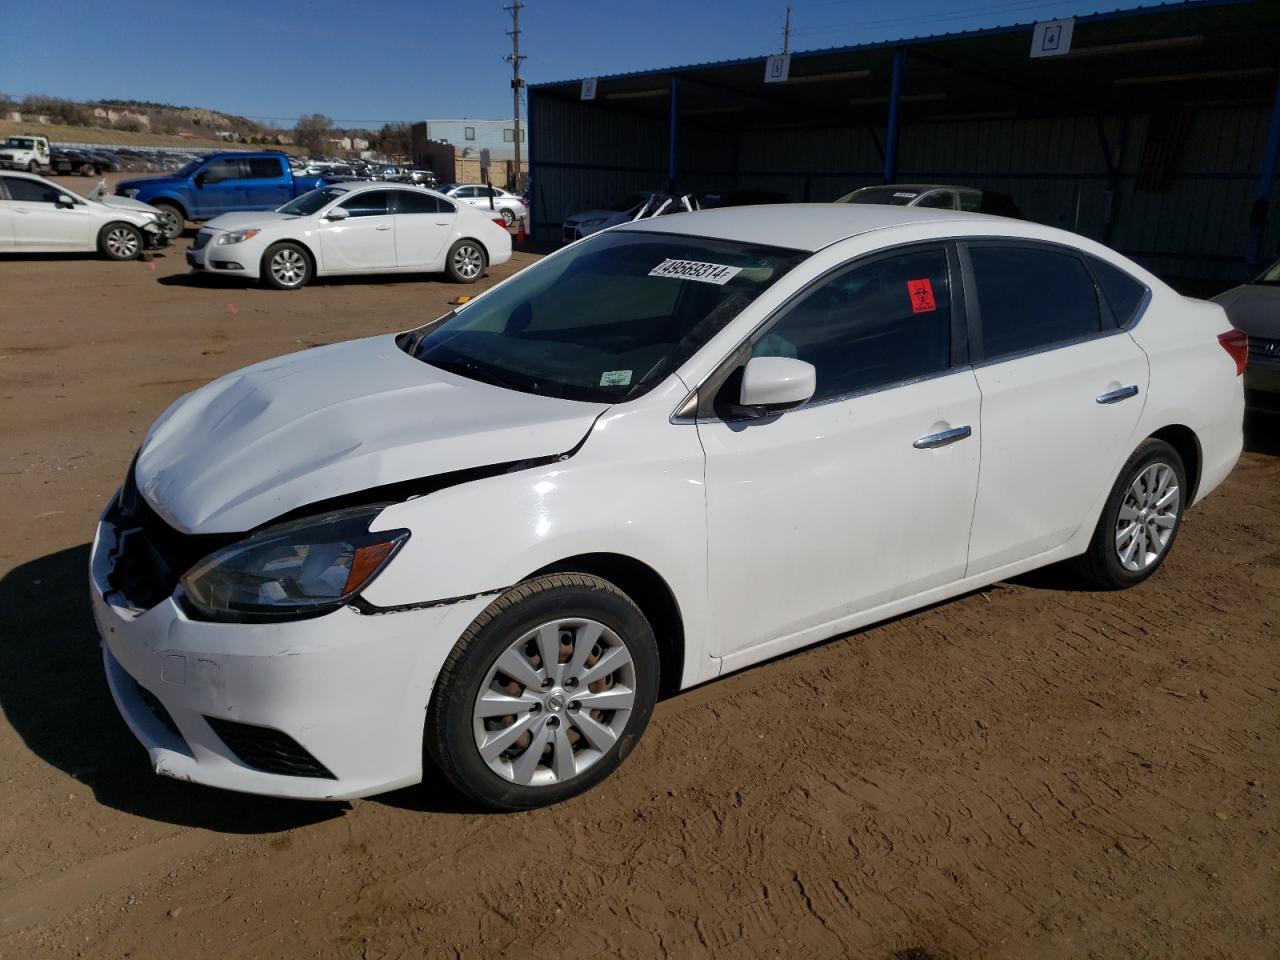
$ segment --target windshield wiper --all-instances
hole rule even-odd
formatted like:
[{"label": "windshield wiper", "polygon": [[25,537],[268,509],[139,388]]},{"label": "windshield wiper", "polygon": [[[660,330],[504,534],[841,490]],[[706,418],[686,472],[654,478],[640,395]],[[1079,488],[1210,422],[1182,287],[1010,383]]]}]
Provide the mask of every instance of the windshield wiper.
[{"label": "windshield wiper", "polygon": [[426,361],[444,370],[466,376],[472,379],[524,392],[536,392],[536,382],[524,383],[505,377],[492,368],[463,357],[458,357],[447,361],[433,360]]}]

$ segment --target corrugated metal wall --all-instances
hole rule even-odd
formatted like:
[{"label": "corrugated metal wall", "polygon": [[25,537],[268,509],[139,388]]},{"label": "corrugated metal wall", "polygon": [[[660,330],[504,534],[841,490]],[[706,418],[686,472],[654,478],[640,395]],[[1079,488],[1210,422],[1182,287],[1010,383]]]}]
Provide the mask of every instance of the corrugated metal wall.
[{"label": "corrugated metal wall", "polygon": [[[1162,276],[1206,281],[1239,279],[1244,276],[1248,217],[1260,176],[1269,114],[1263,107],[1202,107],[1186,110],[1170,143],[1167,175],[1153,179],[1143,160],[1152,123],[1148,116],[1096,119],[1092,117],[982,119],[910,123],[900,130],[897,181],[969,184],[1010,194],[1028,218],[1108,242]],[[553,240],[564,217],[599,204],[624,191],[661,188],[667,179],[668,123],[613,111],[602,107],[534,95],[531,133],[537,238]],[[883,130],[864,127],[743,132],[737,135],[704,129],[688,119],[680,125],[679,187],[701,192],[733,186],[784,191],[795,200],[829,201],[857,187],[881,182]],[[1266,257],[1280,257],[1280,230],[1271,229]],[[1113,173],[1108,167],[1107,149],[1118,162]]]}]

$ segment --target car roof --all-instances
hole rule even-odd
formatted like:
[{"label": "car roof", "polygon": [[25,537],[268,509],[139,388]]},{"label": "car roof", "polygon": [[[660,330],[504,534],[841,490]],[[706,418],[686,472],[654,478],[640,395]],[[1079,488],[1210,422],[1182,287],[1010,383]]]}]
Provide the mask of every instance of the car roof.
[{"label": "car roof", "polygon": [[[874,204],[809,203],[761,205],[719,208],[647,219],[630,223],[616,229],[681,234],[745,242],[813,252],[850,237],[880,229],[931,222],[948,223],[989,223],[994,227],[1014,225],[1021,222],[1002,217],[961,211]],[[1042,228],[1045,238],[1071,235],[1049,228]]]},{"label": "car roof", "polygon": [[860,192],[864,190],[909,190],[922,193],[927,191],[943,189],[950,190],[959,190],[981,192],[980,188],[951,184],[936,184],[899,183],[901,184],[875,184],[860,188],[853,192]]}]

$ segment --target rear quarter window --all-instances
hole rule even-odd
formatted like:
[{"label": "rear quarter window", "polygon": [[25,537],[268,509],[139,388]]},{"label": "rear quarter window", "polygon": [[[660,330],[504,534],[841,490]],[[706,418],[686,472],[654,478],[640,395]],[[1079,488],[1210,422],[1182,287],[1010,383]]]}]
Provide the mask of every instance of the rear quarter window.
[{"label": "rear quarter window", "polygon": [[1088,257],[1089,266],[1108,305],[1117,326],[1124,327],[1131,323],[1136,317],[1147,292],[1147,287],[1129,274],[1107,262],[1095,257]]}]

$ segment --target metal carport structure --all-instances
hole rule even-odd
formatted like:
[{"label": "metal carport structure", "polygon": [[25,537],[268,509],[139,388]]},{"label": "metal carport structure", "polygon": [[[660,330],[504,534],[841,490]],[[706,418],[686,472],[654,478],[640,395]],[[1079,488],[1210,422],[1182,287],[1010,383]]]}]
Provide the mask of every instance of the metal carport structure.
[{"label": "metal carport structure", "polygon": [[740,187],[781,191],[798,201],[828,201],[856,187],[879,182],[934,182],[968,184],[1011,194],[1030,219],[1071,229],[1107,242],[1160,274],[1202,291],[1245,276],[1251,264],[1277,256],[1280,231],[1266,229],[1280,139],[1280,4],[1272,0],[1192,0],[1076,18],[1070,53],[1037,59],[1028,57],[1034,23],[791,54],[789,81],[765,84],[765,56],[597,78],[595,100],[581,100],[581,79],[530,86],[530,167],[535,239],[553,242],[565,217],[627,191],[671,187],[696,193]]}]

